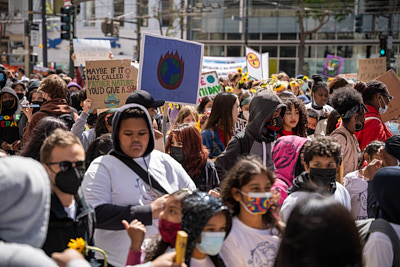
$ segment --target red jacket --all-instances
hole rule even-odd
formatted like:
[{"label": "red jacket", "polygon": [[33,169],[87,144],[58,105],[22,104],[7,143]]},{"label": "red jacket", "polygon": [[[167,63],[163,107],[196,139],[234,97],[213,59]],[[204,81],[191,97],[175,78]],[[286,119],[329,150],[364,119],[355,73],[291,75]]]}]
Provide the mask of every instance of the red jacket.
[{"label": "red jacket", "polygon": [[360,149],[363,151],[367,145],[371,142],[376,140],[385,142],[387,138],[391,137],[393,134],[389,130],[382,120],[377,109],[374,106],[366,105],[368,112],[366,113],[364,126],[363,130],[359,131],[360,132],[355,132],[355,136],[356,136],[359,143]]}]

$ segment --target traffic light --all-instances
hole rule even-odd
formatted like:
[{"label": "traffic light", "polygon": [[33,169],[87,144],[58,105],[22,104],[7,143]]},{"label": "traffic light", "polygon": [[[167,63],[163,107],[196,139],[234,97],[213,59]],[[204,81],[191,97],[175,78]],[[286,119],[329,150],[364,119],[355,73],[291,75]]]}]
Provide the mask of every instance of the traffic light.
[{"label": "traffic light", "polygon": [[386,57],[387,47],[387,39],[385,38],[381,38],[380,40],[380,44],[379,51],[380,57]]},{"label": "traffic light", "polygon": [[356,15],[355,20],[355,32],[360,33],[362,33],[363,20],[363,16],[361,15]]},{"label": "traffic light", "polygon": [[62,13],[61,20],[62,24],[61,25],[61,39],[65,40],[69,40],[71,39],[72,29],[73,25],[71,8],[69,7],[61,7],[61,15]]}]

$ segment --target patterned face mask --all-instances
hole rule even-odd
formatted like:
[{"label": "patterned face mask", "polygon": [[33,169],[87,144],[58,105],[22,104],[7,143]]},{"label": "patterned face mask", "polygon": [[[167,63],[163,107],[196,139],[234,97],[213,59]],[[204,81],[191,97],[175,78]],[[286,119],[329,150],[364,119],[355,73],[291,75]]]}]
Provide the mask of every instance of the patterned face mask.
[{"label": "patterned face mask", "polygon": [[253,192],[245,193],[239,190],[240,193],[247,196],[248,198],[248,202],[249,203],[245,204],[241,201],[240,202],[249,213],[258,214],[263,214],[267,213],[273,202],[272,198],[272,194],[271,192],[267,192],[259,193]]}]

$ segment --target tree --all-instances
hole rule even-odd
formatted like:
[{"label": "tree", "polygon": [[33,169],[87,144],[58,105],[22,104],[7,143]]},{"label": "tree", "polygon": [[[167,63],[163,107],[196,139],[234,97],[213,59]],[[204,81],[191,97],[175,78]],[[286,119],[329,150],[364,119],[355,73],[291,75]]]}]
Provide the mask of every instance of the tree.
[{"label": "tree", "polygon": [[[339,22],[345,19],[354,9],[354,0],[337,0],[333,1],[319,0],[296,0],[294,5],[298,7],[295,12],[299,26],[300,31],[299,36],[300,41],[299,46],[299,60],[298,73],[304,74],[304,63],[305,41],[308,36],[319,31],[332,18]],[[318,25],[313,29],[306,29],[304,24],[306,19],[310,19],[308,18],[312,18],[317,21],[318,21]]]}]

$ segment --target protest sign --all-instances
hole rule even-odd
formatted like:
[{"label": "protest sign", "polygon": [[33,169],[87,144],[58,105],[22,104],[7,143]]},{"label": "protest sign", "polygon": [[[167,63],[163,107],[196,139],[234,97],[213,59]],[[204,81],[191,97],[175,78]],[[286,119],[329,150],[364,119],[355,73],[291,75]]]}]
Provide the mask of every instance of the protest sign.
[{"label": "protest sign", "polygon": [[88,61],[86,63],[86,73],[87,97],[92,100],[92,108],[102,109],[105,108],[115,108],[124,105],[127,97],[137,88],[137,69],[131,66],[131,61],[128,59],[122,59],[120,60],[110,60]]},{"label": "protest sign", "polygon": [[359,59],[358,64],[359,62],[358,80],[360,81],[367,82],[374,79],[383,74],[387,71],[386,62],[386,57],[381,57],[377,58]]},{"label": "protest sign", "polygon": [[261,54],[257,52],[250,48],[246,47],[246,61],[248,74],[252,77],[258,80],[268,79],[269,75],[269,71],[268,66],[269,66],[268,57],[268,53]]},{"label": "protest sign", "polygon": [[340,71],[343,63],[343,59],[344,58],[331,55],[328,54],[326,59],[324,67],[322,73],[323,76],[330,77],[334,77],[340,74]]},{"label": "protest sign", "polygon": [[74,52],[77,58],[74,61],[74,66],[77,67],[85,66],[85,61],[98,60],[109,60],[109,54],[111,50],[110,40],[95,40],[77,39],[73,39]]},{"label": "protest sign", "polygon": [[145,33],[142,33],[142,40],[140,58],[139,89],[147,91],[156,99],[164,100],[168,102],[191,104],[197,104],[199,85],[202,67],[202,61],[204,45],[199,43],[172,38]]},{"label": "protest sign", "polygon": [[229,73],[236,73],[238,68],[242,68],[244,72],[245,71],[246,63],[246,57],[211,57],[205,56],[207,57],[203,57],[203,72],[212,71],[216,71],[218,75],[218,77],[228,77]]},{"label": "protest sign", "polygon": [[356,82],[358,77],[358,74],[356,73],[349,73],[345,74],[341,74],[337,76],[340,77],[341,77],[347,80],[353,80],[351,81]]},{"label": "protest sign", "polygon": [[211,71],[213,72],[208,72],[202,73],[202,75],[200,81],[199,98],[198,102],[200,102],[201,98],[205,97],[206,96],[214,96],[221,92],[221,86],[218,81],[218,77],[216,71]]},{"label": "protest sign", "polygon": [[378,80],[382,82],[386,85],[390,95],[394,97],[394,100],[389,102],[388,106],[388,110],[384,113],[380,115],[383,121],[385,122],[395,118],[400,115],[400,81],[399,79],[393,70],[390,70],[381,76],[376,78],[376,80]]}]

